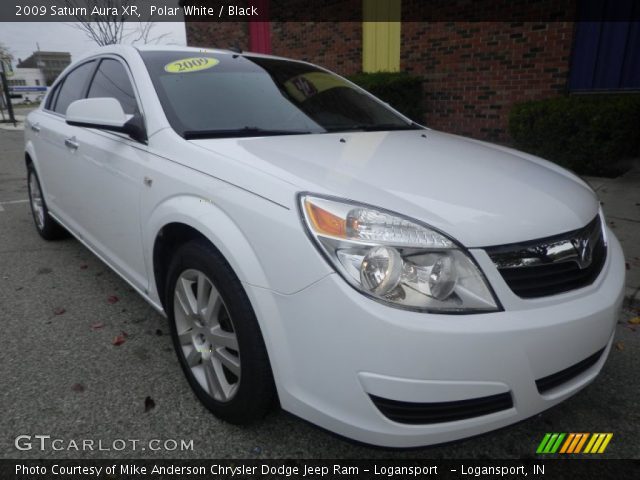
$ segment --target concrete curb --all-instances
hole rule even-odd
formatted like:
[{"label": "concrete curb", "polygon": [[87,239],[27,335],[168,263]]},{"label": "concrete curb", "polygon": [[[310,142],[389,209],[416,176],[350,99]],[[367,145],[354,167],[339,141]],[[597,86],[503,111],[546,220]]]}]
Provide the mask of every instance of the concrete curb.
[{"label": "concrete curb", "polygon": [[15,115],[16,122],[16,126],[12,123],[6,120],[4,121],[0,121],[0,129],[10,131],[20,131],[24,130],[24,124],[26,116],[19,114]]},{"label": "concrete curb", "polygon": [[13,131],[23,131],[24,129],[24,123],[18,121],[16,126],[13,125],[13,123],[0,123],[0,130]]}]

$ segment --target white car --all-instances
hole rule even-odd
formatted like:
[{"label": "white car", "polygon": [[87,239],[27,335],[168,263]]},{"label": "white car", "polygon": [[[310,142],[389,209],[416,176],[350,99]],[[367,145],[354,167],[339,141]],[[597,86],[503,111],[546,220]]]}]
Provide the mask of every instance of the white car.
[{"label": "white car", "polygon": [[185,48],[109,46],[72,64],[58,79],[40,108],[29,115],[25,146],[30,200],[38,233],[48,241],[68,230],[168,318],[179,363],[198,398],[217,416],[232,423],[246,423],[262,417],[275,405],[331,431],[369,444],[403,447],[440,443],[485,432],[532,416],[568,398],[596,378],[608,355],[623,294],[625,269],[620,244],[607,226],[594,191],[575,175],[547,161],[507,148],[422,128],[347,80],[312,64],[256,54]]}]

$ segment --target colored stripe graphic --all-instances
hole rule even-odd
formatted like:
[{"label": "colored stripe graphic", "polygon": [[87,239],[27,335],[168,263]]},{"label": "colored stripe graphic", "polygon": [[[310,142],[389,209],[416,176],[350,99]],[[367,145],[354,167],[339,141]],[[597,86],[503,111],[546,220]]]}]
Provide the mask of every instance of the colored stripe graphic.
[{"label": "colored stripe graphic", "polygon": [[536,453],[540,454],[543,453],[544,448],[546,445],[546,444],[551,436],[551,434],[549,433],[547,433],[539,445],[536,451]]},{"label": "colored stripe graphic", "polygon": [[596,441],[591,450],[589,453],[596,453],[598,450],[605,436],[604,434],[597,434],[597,438]]},{"label": "colored stripe graphic", "polygon": [[561,444],[562,440],[564,439],[566,434],[564,433],[560,433],[555,443],[552,448],[551,447],[550,453],[556,453]]},{"label": "colored stripe graphic", "polygon": [[599,454],[604,453],[613,436],[613,433],[550,433],[546,433],[539,445],[536,451],[537,454],[578,454],[582,453],[587,454]]},{"label": "colored stripe graphic", "polygon": [[552,453],[551,450],[558,436],[558,433],[552,433],[551,437],[547,443],[543,452],[543,453],[547,454]]},{"label": "colored stripe graphic", "polygon": [[576,435],[575,433],[570,433],[562,447],[559,453],[563,454],[567,452],[567,450],[573,441]]},{"label": "colored stripe graphic", "polygon": [[557,451],[566,435],[565,433],[547,433],[538,447],[536,453],[547,454],[553,454]]},{"label": "colored stripe graphic", "polygon": [[600,454],[604,453],[605,450],[611,440],[613,436],[613,433],[607,433],[605,439],[601,445],[600,448],[597,453]]},{"label": "colored stripe graphic", "polygon": [[579,453],[579,451],[578,446],[585,441],[588,436],[588,434],[584,433],[575,433],[573,442],[572,442],[567,451],[567,453],[571,454],[575,453]]},{"label": "colored stripe graphic", "polygon": [[613,433],[594,433],[587,446],[584,453],[593,454],[598,454],[603,453],[611,440]]},{"label": "colored stripe graphic", "polygon": [[580,453],[589,435],[588,433],[583,433],[581,438],[574,451],[575,454]]},{"label": "colored stripe graphic", "polygon": [[597,438],[597,435],[595,434],[591,436],[591,438],[588,443],[584,453],[590,453],[591,450]]}]

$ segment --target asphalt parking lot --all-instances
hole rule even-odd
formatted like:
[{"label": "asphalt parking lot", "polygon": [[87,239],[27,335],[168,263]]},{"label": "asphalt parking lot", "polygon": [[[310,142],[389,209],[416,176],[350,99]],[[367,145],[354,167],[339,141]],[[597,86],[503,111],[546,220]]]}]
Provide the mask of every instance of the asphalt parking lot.
[{"label": "asphalt parking lot", "polygon": [[[614,436],[604,456],[611,458],[640,458],[640,384],[638,372],[640,353],[640,326],[627,323],[640,312],[628,305],[618,323],[615,344],[604,370],[596,381],[567,402],[522,423],[480,437],[441,446],[401,451],[366,447],[341,439],[278,410],[256,426],[238,427],[222,423],[204,409],[191,392],[181,372],[171,346],[166,320],[153,310],[116,275],[73,238],[48,244],[37,235],[28,206],[21,132],[0,131],[0,385],[0,458],[9,458],[329,458],[517,458],[534,456],[535,449],[546,432],[614,432]],[[194,441],[192,450],[116,450],[87,451],[41,449],[17,450],[14,439],[20,435],[45,435],[66,440],[92,439],[110,448],[116,439],[137,439],[143,446],[149,439]],[[112,344],[119,335],[124,342],[119,345]]]}]

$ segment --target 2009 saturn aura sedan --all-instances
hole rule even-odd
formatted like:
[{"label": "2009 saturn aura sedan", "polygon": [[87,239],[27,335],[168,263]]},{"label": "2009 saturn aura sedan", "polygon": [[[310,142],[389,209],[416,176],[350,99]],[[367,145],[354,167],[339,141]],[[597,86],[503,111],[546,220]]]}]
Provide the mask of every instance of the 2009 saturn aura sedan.
[{"label": "2009 saturn aura sedan", "polygon": [[618,241],[606,225],[594,191],[578,177],[546,161],[511,149],[435,131],[418,125],[343,78],[312,64],[256,54],[201,49],[113,46],[74,62],[57,80],[40,108],[28,115],[25,146],[30,200],[37,231],[48,241],[68,230],[131,285],[156,309],[167,316],[180,365],[198,398],[218,417],[237,424],[258,419],[276,405],[329,430],[371,444],[401,447],[439,443],[484,432],[527,418],[571,396],[595,378],[609,354],[624,284],[624,260]]}]

